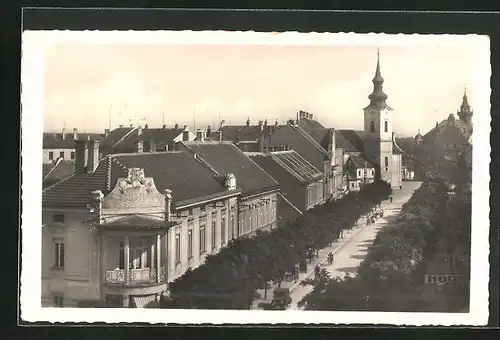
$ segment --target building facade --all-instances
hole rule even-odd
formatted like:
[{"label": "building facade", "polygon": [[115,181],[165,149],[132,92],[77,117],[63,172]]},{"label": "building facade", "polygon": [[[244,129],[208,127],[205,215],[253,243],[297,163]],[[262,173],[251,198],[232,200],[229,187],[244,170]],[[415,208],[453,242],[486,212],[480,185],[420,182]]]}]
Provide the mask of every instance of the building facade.
[{"label": "building facade", "polygon": [[[168,290],[168,283],[180,276],[189,268],[194,268],[203,263],[207,255],[218,251],[237,235],[238,197],[240,192],[234,175],[228,174],[222,177],[216,177],[201,164],[183,152],[158,153],[110,155],[98,161],[96,153],[88,155],[95,158],[96,164],[47,189],[43,192],[42,261],[42,306],[75,307],[84,302],[99,300],[108,306],[125,307],[156,307],[160,295]],[[180,166],[186,171],[180,171],[171,164]]]},{"label": "building facade", "polygon": [[258,230],[270,230],[277,226],[278,218],[278,197],[280,189],[278,183],[231,142],[221,141],[195,141],[191,142],[182,142],[177,144],[179,149],[189,154],[196,159],[217,176],[222,176],[230,172],[240,179],[238,183],[241,189],[241,193],[238,198],[238,236],[249,235],[253,234]]},{"label": "building facade", "polygon": [[261,153],[247,153],[251,159],[275,179],[280,185],[282,192],[289,201],[299,210],[303,212],[312,208],[317,205],[324,203],[325,200],[323,190],[324,189],[322,173],[306,160],[293,150],[281,151]]}]

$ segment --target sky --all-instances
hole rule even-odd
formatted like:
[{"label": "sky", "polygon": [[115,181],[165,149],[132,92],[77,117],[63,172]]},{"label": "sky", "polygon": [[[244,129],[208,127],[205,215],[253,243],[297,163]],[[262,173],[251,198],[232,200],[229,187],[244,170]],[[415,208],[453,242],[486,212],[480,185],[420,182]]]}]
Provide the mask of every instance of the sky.
[{"label": "sky", "polygon": [[[295,117],[297,110],[305,110],[326,127],[353,129],[363,129],[363,108],[369,104],[368,96],[373,88],[372,80],[375,72],[378,45],[354,46],[218,45],[128,44],[57,43],[45,48],[44,89],[44,131],[56,131],[77,129],[88,132],[102,132],[108,127],[111,115],[111,128],[129,124],[146,123],[151,127],[172,126],[176,123],[204,129],[208,125],[217,126],[222,118],[227,124],[243,125],[249,116],[252,125],[265,118],[271,123],[282,122]],[[469,45],[457,46],[435,45],[426,46],[380,46],[380,62],[387,102],[393,109],[393,128],[398,136],[414,136],[419,129],[424,133],[459,108],[466,85],[470,104],[474,108],[474,89],[472,85],[475,62],[473,49]]]}]

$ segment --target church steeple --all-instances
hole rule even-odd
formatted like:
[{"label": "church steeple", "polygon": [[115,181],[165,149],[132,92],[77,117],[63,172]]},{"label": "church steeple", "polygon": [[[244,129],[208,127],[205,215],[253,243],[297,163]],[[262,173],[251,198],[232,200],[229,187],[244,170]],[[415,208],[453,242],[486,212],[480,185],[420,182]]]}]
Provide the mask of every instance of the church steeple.
[{"label": "church steeple", "polygon": [[387,105],[386,100],[388,96],[383,92],[383,86],[384,80],[381,74],[380,65],[379,50],[377,50],[377,64],[376,68],[375,75],[372,81],[373,85],[374,85],[373,92],[369,95],[370,103],[369,107],[373,107],[379,109],[385,109]]},{"label": "church steeple", "polygon": [[463,99],[462,103],[460,107],[460,111],[463,112],[470,112],[470,106],[468,102],[467,93],[467,89],[465,85]]},{"label": "church steeple", "polygon": [[461,106],[460,105],[460,110],[458,110],[457,114],[461,120],[467,124],[469,126],[471,126],[471,121],[473,113],[470,106],[468,102],[467,91],[466,86],[464,89],[464,93]]}]

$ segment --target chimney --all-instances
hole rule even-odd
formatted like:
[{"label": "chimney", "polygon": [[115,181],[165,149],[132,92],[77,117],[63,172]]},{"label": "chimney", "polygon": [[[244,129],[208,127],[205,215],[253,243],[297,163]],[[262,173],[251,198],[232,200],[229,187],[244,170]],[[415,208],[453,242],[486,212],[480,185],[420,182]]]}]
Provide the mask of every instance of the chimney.
[{"label": "chimney", "polygon": [[182,141],[189,141],[189,130],[185,129],[184,131],[183,129],[182,136]]},{"label": "chimney", "polygon": [[90,141],[91,137],[90,139],[90,135],[87,135],[87,140]]},{"label": "chimney", "polygon": [[145,124],[144,129],[148,129],[149,128],[148,124]]},{"label": "chimney", "polygon": [[154,140],[150,140],[149,145],[150,152],[156,152],[156,142]]},{"label": "chimney", "polygon": [[62,130],[62,139],[65,140],[66,138],[66,132],[64,127]]},{"label": "chimney", "polygon": [[91,192],[92,200],[92,206],[93,212],[92,210],[89,212],[93,213],[96,218],[97,224],[98,225],[100,225],[102,221],[102,200],[104,196],[101,190],[96,190]]},{"label": "chimney", "polygon": [[88,154],[87,169],[87,173],[93,173],[97,167],[99,162],[99,141],[95,140],[88,142]]},{"label": "chimney", "polygon": [[167,127],[166,123],[165,125],[164,123],[162,126],[163,129],[166,129]]},{"label": "chimney", "polygon": [[250,120],[251,119],[247,118],[246,125],[248,128],[250,125]]},{"label": "chimney", "polygon": [[225,125],[225,120],[221,120],[220,125],[221,130]]},{"label": "chimney", "polygon": [[275,124],[276,128],[279,124],[278,121],[276,118]]},{"label": "chimney", "polygon": [[262,132],[263,126],[263,121],[261,120],[258,121],[258,126]]},{"label": "chimney", "polygon": [[171,221],[172,209],[172,191],[169,189],[165,189],[165,218],[166,222],[170,222]]},{"label": "chimney", "polygon": [[78,132],[77,128],[74,128],[73,131],[73,139],[76,140],[78,139]]},{"label": "chimney", "polygon": [[227,174],[226,176],[224,185],[226,190],[235,190],[236,188],[236,177],[233,175],[235,174]]},{"label": "chimney", "polygon": [[105,134],[104,132],[104,136],[106,139],[109,135],[110,129],[106,129],[104,130]]},{"label": "chimney", "polygon": [[136,153],[143,153],[143,142],[142,140],[138,140],[136,144]]},{"label": "chimney", "polygon": [[210,137],[211,133],[211,127],[209,124],[206,131],[206,137]]},{"label": "chimney", "polygon": [[179,124],[176,123],[174,126],[175,129],[179,129]]},{"label": "chimney", "polygon": [[138,126],[137,129],[137,133],[139,137],[142,136],[142,130],[141,126]]},{"label": "chimney", "polygon": [[132,128],[133,128],[133,124],[130,124],[129,127]]},{"label": "chimney", "polygon": [[266,118],[264,121],[264,126],[267,127],[268,125],[268,121]]},{"label": "chimney", "polygon": [[184,125],[183,128],[185,130],[187,130],[187,125]]},{"label": "chimney", "polygon": [[87,154],[86,146],[86,142],[82,140],[75,140],[75,172],[79,173],[83,173],[85,172],[86,162],[86,152]]},{"label": "chimney", "polygon": [[119,128],[123,128],[124,127],[121,123],[119,126]]},{"label": "chimney", "polygon": [[196,140],[199,141],[204,141],[205,139],[205,131],[201,129],[198,129],[197,131]]}]

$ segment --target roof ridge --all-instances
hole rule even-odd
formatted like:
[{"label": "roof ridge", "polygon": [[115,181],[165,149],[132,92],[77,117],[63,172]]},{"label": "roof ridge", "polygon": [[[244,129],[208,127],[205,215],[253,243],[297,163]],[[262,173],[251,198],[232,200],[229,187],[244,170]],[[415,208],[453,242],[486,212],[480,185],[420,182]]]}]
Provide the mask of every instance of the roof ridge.
[{"label": "roof ridge", "polygon": [[299,209],[282,194],[284,193],[279,192],[278,195],[284,199],[291,207],[302,215],[304,213]]},{"label": "roof ridge", "polygon": [[116,147],[117,145],[129,137],[133,131],[134,132],[137,128],[138,127],[132,127],[130,131],[125,134],[122,138],[112,145],[112,148]]},{"label": "roof ridge", "polygon": [[43,193],[56,186],[66,181],[71,178],[76,177],[74,176],[80,173],[73,173],[73,174],[57,182],[52,185],[49,186],[42,190],[42,194]]},{"label": "roof ridge", "polygon": [[297,179],[302,182],[303,182],[307,181],[296,171],[284,163],[282,160],[275,156],[271,155],[271,158],[286,171],[296,178]]},{"label": "roof ridge", "polygon": [[290,124],[301,136],[314,146],[317,150],[321,152],[325,155],[328,155],[327,151],[316,141],[303,129],[299,126],[295,126]]},{"label": "roof ridge", "polygon": [[56,162],[56,164],[54,164],[47,174],[43,177],[42,181],[46,179],[55,169],[60,163],[61,163],[62,159],[63,158],[59,157]]}]

